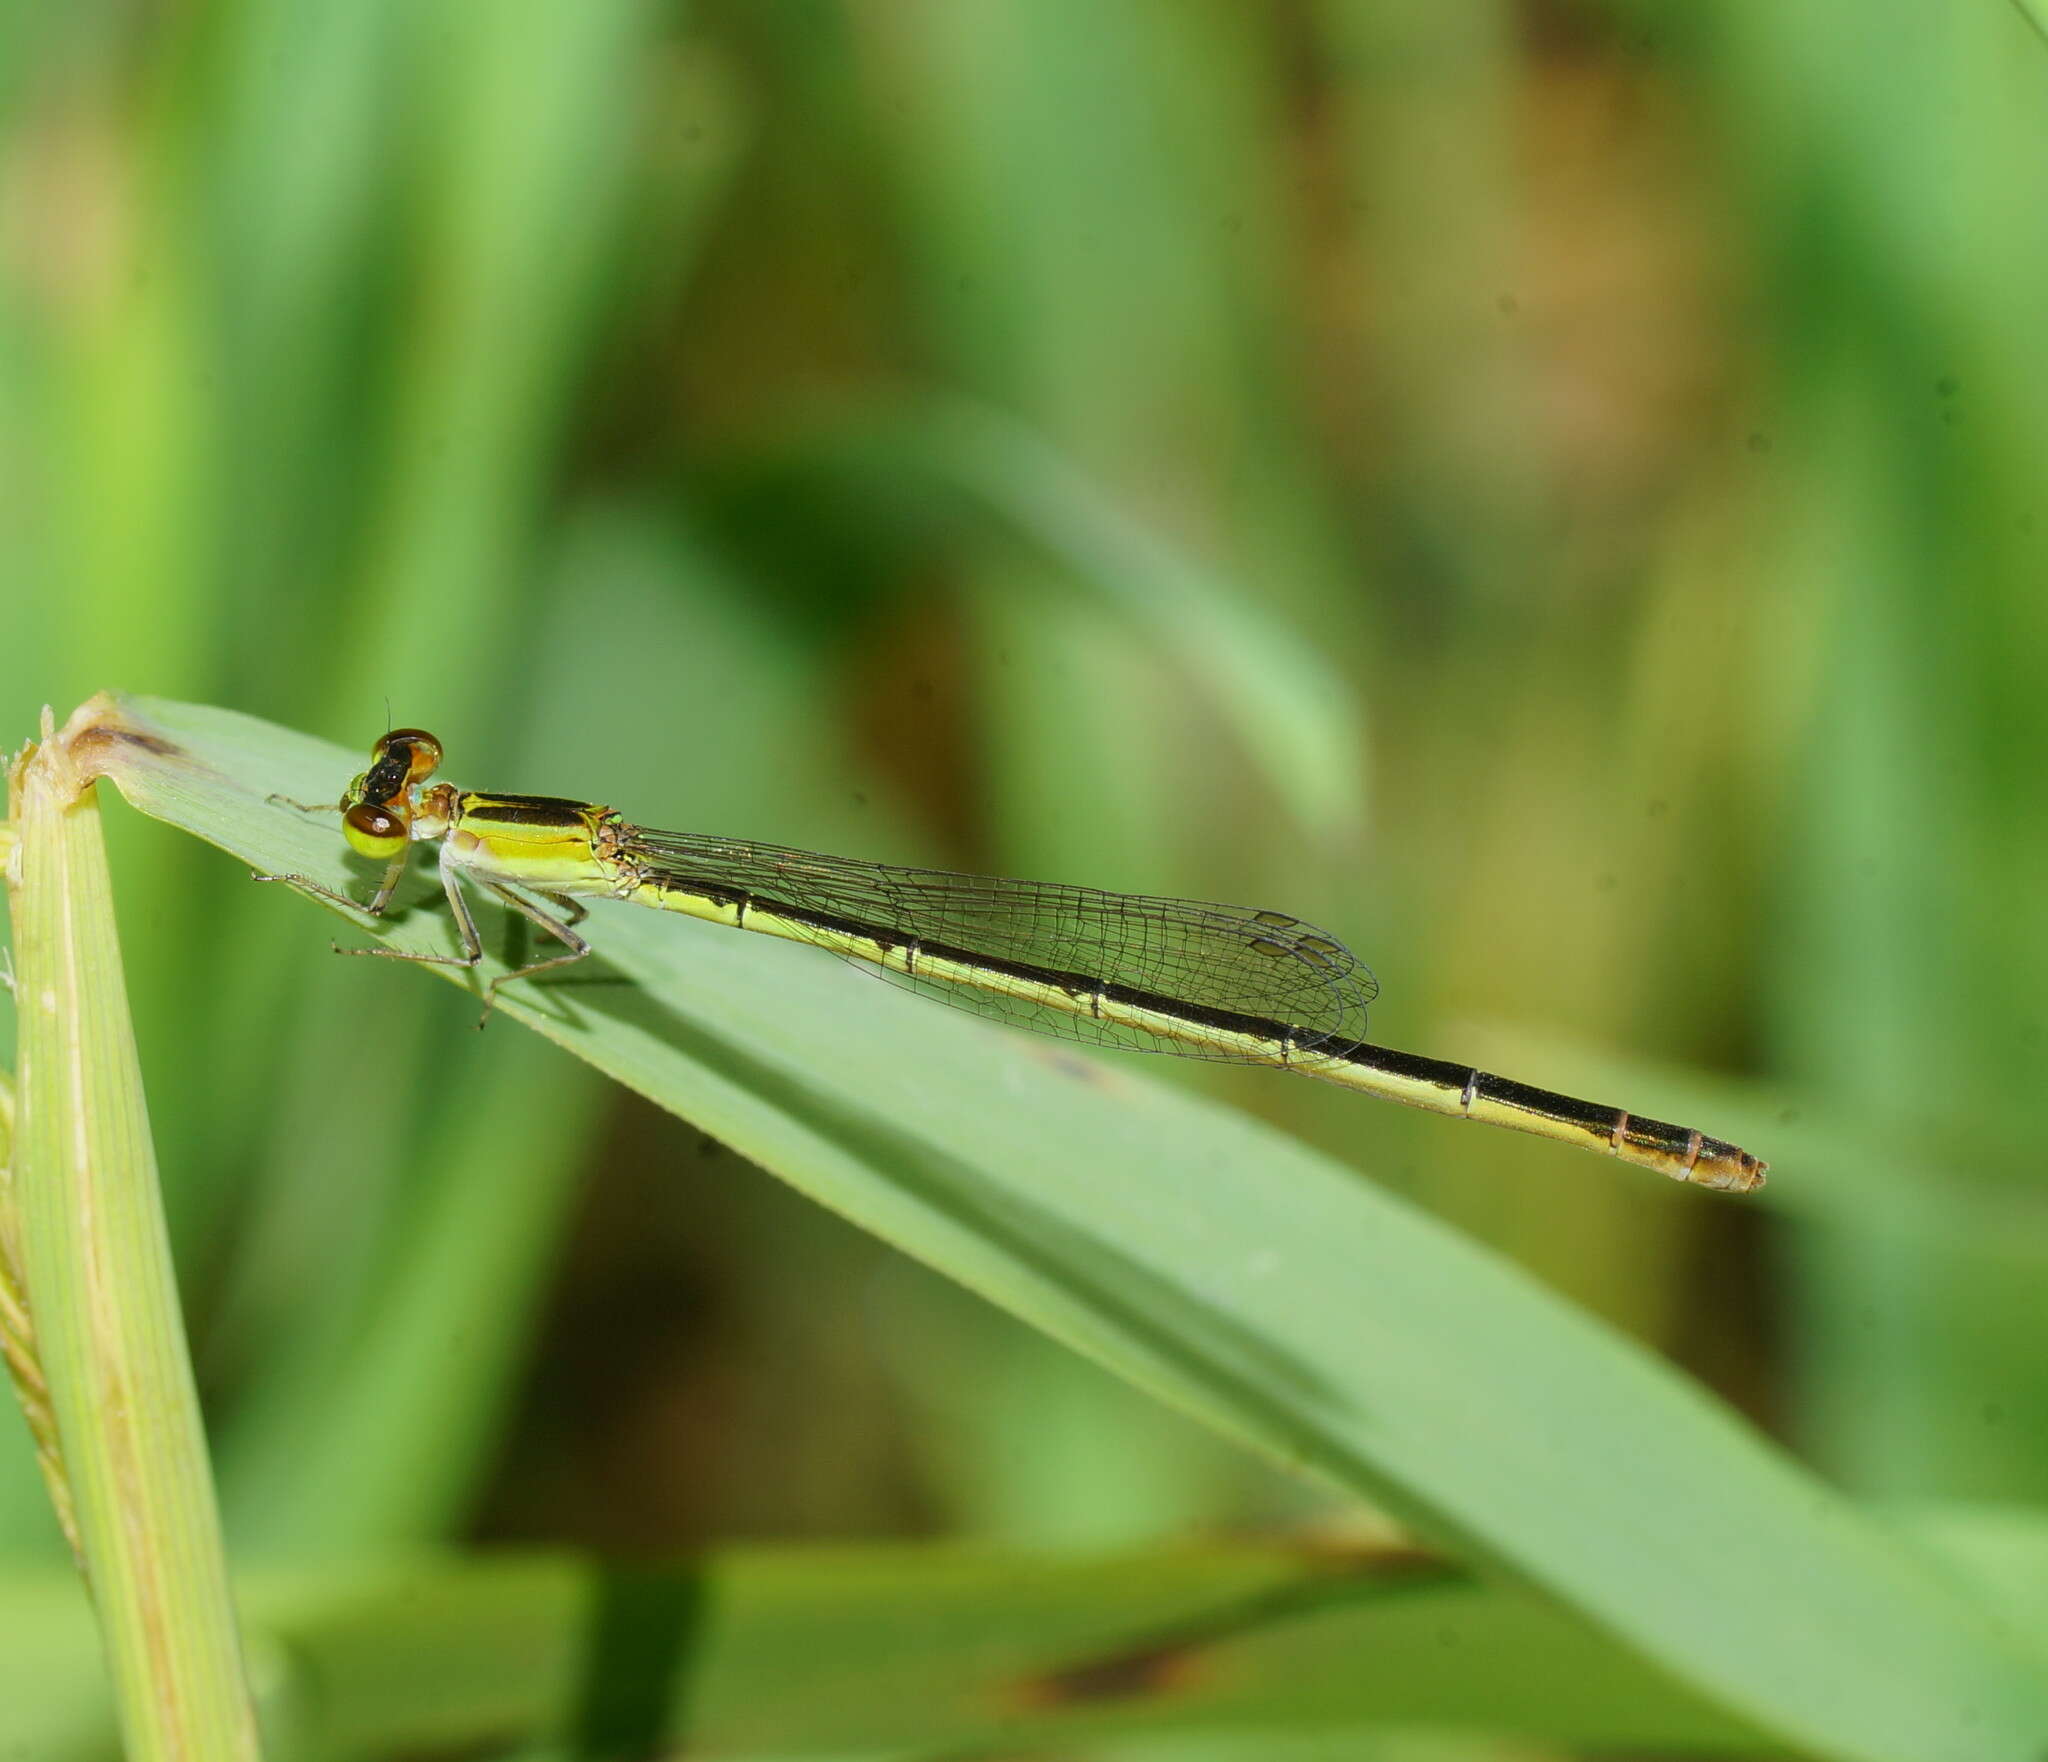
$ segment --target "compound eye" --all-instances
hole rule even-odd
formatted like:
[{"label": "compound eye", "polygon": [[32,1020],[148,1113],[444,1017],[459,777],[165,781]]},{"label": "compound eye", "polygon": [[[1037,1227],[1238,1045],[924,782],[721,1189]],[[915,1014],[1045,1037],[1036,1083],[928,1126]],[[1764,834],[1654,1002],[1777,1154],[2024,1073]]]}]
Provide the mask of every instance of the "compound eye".
[{"label": "compound eye", "polygon": [[408,728],[394,731],[386,735],[380,747],[394,756],[402,754],[408,759],[407,785],[416,785],[432,775],[442,761],[442,747],[437,738],[426,731]]},{"label": "compound eye", "polygon": [[346,811],[343,817],[343,833],[350,847],[363,856],[374,860],[389,861],[404,850],[409,839],[406,821],[386,807],[373,803],[358,803]]}]

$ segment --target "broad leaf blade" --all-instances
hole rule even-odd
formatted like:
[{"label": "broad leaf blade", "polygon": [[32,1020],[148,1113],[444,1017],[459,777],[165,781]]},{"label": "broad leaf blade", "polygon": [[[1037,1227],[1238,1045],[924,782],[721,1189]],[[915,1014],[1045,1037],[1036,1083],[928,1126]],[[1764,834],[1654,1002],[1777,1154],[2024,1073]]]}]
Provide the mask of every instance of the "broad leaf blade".
[{"label": "broad leaf blade", "polygon": [[[500,1008],[755,1159],[801,1189],[1148,1389],[1246,1441],[1398,1511],[1475,1562],[1538,1584],[1759,1725],[1820,1754],[1873,1759],[2018,1762],[2048,1729],[2048,1688],[1973,1606],[1719,1405],[1507,1264],[1332,1162],[1242,1116],[1147,1082],[1140,1068],[1012,1038],[918,1004],[806,950],[602,903],[587,928],[616,982],[515,989]],[[331,824],[265,800],[269,793],[330,800],[361,757],[228,712],[157,702],[105,702],[106,770],[135,804],[265,868],[289,868],[363,892]],[[391,946],[446,949],[445,917],[416,909],[377,930]]]}]

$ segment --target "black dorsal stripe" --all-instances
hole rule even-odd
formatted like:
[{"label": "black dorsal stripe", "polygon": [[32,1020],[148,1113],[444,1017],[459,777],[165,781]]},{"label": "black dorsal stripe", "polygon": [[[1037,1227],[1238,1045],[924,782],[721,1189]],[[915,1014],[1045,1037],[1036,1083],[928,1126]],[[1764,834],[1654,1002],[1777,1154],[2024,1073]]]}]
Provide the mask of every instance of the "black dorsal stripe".
[{"label": "black dorsal stripe", "polygon": [[513,825],[570,829],[587,826],[592,812],[590,805],[565,798],[513,795],[474,795],[464,799],[464,813],[475,812],[487,818]]}]

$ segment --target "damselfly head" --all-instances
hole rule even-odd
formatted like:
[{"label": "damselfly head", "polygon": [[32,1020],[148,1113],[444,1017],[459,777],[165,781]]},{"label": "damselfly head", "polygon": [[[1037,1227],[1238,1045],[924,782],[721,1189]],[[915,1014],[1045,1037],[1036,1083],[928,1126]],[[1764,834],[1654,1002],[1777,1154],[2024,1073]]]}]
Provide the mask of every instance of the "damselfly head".
[{"label": "damselfly head", "polygon": [[418,730],[398,730],[383,736],[373,750],[369,767],[352,781],[342,803],[344,813],[355,803],[386,805],[406,799],[412,788],[429,777],[439,764],[442,749],[435,737]]},{"label": "damselfly head", "polygon": [[413,790],[434,772],[443,756],[439,740],[421,729],[400,729],[383,734],[373,749],[368,769],[352,780],[340,803],[344,835],[353,849],[374,860],[390,860],[406,847],[414,805]]}]

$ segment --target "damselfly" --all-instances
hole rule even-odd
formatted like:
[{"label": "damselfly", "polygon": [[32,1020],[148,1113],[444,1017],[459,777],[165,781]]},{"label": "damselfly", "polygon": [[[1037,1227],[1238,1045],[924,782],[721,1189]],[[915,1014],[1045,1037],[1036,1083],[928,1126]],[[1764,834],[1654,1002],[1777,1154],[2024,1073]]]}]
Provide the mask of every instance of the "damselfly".
[{"label": "damselfly", "polygon": [[463,884],[476,886],[553,937],[565,951],[493,978],[486,988],[486,1016],[500,987],[581,961],[592,947],[577,931],[590,897],[628,901],[824,948],[922,993],[1044,1033],[1125,1047],[1281,1067],[1412,1106],[1565,1141],[1710,1188],[1747,1192],[1762,1184],[1767,1165],[1739,1147],[1692,1130],[1363,1040],[1365,1009],[1378,991],[1372,975],[1337,938],[1286,913],[873,863],[715,836],[658,831],[630,823],[611,808],[567,799],[464,791],[429,781],[443,754],[434,736],[411,728],[385,734],[339,801],[343,833],[355,852],[386,867],[367,905],[300,875],[262,875],[378,917],[391,905],[414,843],[438,843],[441,878],[463,952],[446,956],[378,948],[343,951],[473,969],[484,954]]}]

